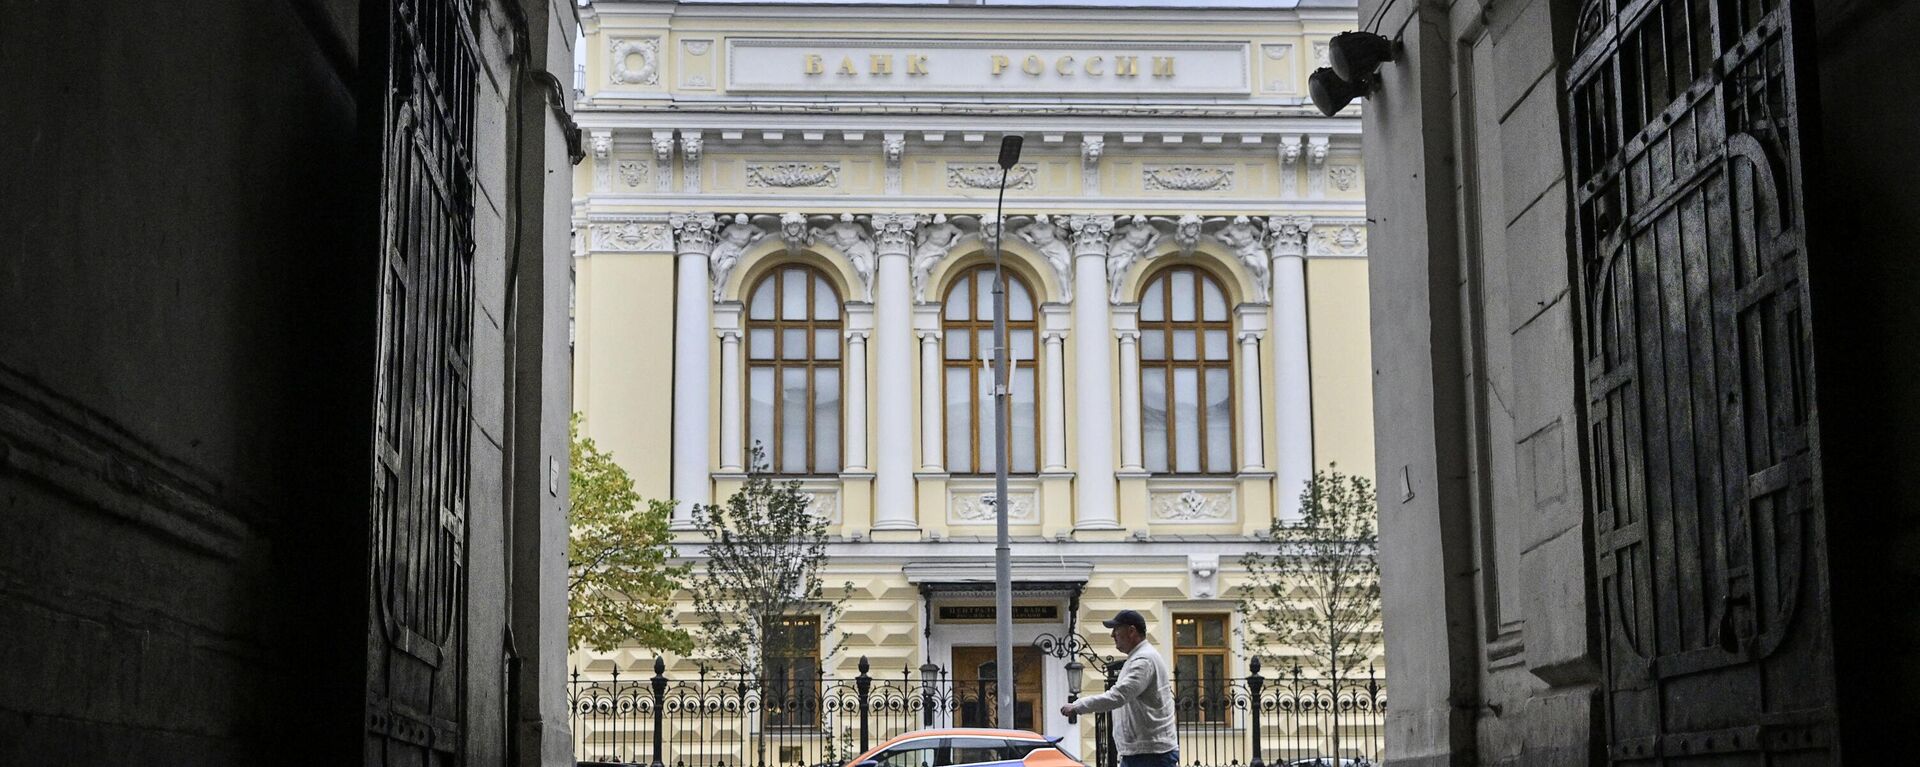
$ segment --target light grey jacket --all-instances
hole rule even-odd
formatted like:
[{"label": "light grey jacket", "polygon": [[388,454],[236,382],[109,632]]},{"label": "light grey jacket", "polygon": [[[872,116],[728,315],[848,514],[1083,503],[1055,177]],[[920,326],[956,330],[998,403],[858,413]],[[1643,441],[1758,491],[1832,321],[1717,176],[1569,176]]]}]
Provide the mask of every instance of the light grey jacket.
[{"label": "light grey jacket", "polygon": [[1075,701],[1072,705],[1076,714],[1114,711],[1113,734],[1119,755],[1159,754],[1173,751],[1177,748],[1175,715],[1171,674],[1168,663],[1149,642],[1142,641],[1127,657],[1114,685],[1105,692]]}]

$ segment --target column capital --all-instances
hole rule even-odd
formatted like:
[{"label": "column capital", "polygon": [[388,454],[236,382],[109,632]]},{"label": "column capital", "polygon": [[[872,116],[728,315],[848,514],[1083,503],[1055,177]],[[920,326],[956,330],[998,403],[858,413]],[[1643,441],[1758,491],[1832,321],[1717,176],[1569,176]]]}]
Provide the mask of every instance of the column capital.
[{"label": "column capital", "polygon": [[1312,218],[1305,216],[1276,216],[1269,219],[1268,227],[1273,258],[1305,256],[1306,242],[1312,227]]},{"label": "column capital", "polygon": [[1131,328],[1115,330],[1115,338],[1122,343],[1135,343],[1140,337],[1140,330]]},{"label": "column capital", "polygon": [[864,343],[870,336],[872,332],[870,329],[860,328],[847,328],[844,333],[844,338],[851,342],[857,342]]},{"label": "column capital", "polygon": [[907,256],[912,249],[914,231],[919,222],[916,214],[900,213],[884,213],[872,215],[869,223],[878,256],[884,257],[892,255]]},{"label": "column capital", "polygon": [[1041,332],[1041,336],[1043,343],[1052,344],[1062,344],[1067,336],[1068,332],[1063,329],[1046,329]]},{"label": "column capital", "polygon": [[1072,238],[1074,257],[1090,256],[1105,257],[1109,254],[1109,247],[1115,220],[1113,215],[1074,214],[1068,217],[1066,226]]},{"label": "column capital", "polygon": [[1243,329],[1237,332],[1238,341],[1243,344],[1256,343],[1264,336],[1264,330],[1260,329]]},{"label": "column capital", "polygon": [[696,255],[705,257],[711,254],[716,240],[716,233],[718,222],[712,213],[674,213],[669,216],[669,225],[673,233],[677,255]]},{"label": "column capital", "polygon": [[916,329],[915,334],[923,343],[931,341],[937,342],[942,336],[942,331],[938,329],[926,328]]}]

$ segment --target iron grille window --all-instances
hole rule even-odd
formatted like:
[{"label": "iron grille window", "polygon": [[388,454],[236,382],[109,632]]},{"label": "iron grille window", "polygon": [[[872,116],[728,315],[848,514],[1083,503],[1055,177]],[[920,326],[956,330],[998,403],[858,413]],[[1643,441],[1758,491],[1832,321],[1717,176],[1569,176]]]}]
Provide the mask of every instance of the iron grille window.
[{"label": "iron grille window", "polygon": [[790,475],[835,474],[841,470],[842,306],[838,293],[823,274],[809,266],[795,264],[778,267],[761,279],[750,295],[747,320],[748,364],[748,440],[765,448],[772,472]]},{"label": "iron grille window", "polygon": [[[997,447],[993,442],[995,410],[993,399],[993,267],[984,264],[969,268],[951,282],[944,300],[942,330],[946,443],[946,469],[955,474],[991,473],[997,464]],[[1011,397],[1009,473],[1031,474],[1037,471],[1038,436],[1035,428],[1037,360],[1035,356],[1037,325],[1031,291],[1025,280],[1008,270],[1006,299],[1009,358],[1013,363],[1010,379]]]},{"label": "iron grille window", "polygon": [[1232,472],[1233,452],[1232,356],[1231,325],[1225,293],[1214,276],[1197,268],[1182,266],[1160,271],[1147,282],[1140,301],[1141,406],[1145,464],[1155,474],[1226,474]]}]

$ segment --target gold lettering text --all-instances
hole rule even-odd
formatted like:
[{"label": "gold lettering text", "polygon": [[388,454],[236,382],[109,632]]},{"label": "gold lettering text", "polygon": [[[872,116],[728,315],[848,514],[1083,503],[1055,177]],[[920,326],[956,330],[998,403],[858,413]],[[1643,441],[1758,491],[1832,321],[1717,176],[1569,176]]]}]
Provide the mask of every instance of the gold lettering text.
[{"label": "gold lettering text", "polygon": [[1042,74],[1045,70],[1045,64],[1041,58],[1036,55],[1029,55],[1024,61],[1022,67],[1022,71],[1030,75],[1037,76]]},{"label": "gold lettering text", "polygon": [[911,76],[928,74],[927,63],[928,57],[924,55],[910,54],[906,58],[907,64],[906,73]]},{"label": "gold lettering text", "polygon": [[1114,58],[1116,76],[1125,77],[1136,77],[1139,73],[1139,67],[1138,56],[1118,56]]},{"label": "gold lettering text", "polygon": [[893,56],[889,55],[870,55],[870,64],[869,73],[873,75],[892,75]]},{"label": "gold lettering text", "polygon": [[1174,76],[1174,57],[1153,57],[1152,62],[1153,77],[1170,77]]},{"label": "gold lettering text", "polygon": [[803,73],[807,75],[818,75],[824,72],[823,60],[821,55],[817,54],[806,54],[804,58],[803,69]]},{"label": "gold lettering text", "polygon": [[1089,58],[1085,63],[1083,68],[1086,74],[1093,76],[1099,76],[1104,74],[1103,68],[1104,57],[1096,55]]},{"label": "gold lettering text", "polygon": [[991,61],[992,69],[991,73],[996,76],[1001,74],[1010,65],[1008,57],[1001,55],[991,55]]},{"label": "gold lettering text", "polygon": [[838,74],[843,75],[857,75],[857,70],[850,56],[848,57],[843,57],[843,61],[838,70]]},{"label": "gold lettering text", "polygon": [[1073,73],[1072,69],[1075,59],[1072,55],[1065,55],[1056,60],[1055,65],[1055,71],[1062,76],[1071,76]]}]

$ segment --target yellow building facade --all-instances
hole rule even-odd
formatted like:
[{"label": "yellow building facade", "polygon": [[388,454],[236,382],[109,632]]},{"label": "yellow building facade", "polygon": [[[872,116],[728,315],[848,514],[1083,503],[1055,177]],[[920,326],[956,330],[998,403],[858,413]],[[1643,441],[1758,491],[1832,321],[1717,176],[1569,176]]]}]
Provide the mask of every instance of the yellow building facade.
[{"label": "yellow building facade", "polygon": [[[756,443],[776,473],[799,482],[831,525],[827,582],[855,587],[837,628],[848,637],[824,669],[848,677],[863,656],[878,670],[965,666],[990,644],[993,528],[990,369],[982,288],[996,231],[1013,281],[1009,314],[1015,359],[1010,511],[1020,646],[1076,630],[1113,652],[1097,621],[1124,607],[1143,611],[1162,650],[1216,650],[1233,676],[1248,673],[1234,605],[1243,552],[1264,549],[1271,520],[1298,514],[1297,492],[1317,467],[1363,472],[1373,465],[1366,244],[1358,118],[1319,118],[1306,99],[1306,75],[1323,63],[1327,38],[1353,25],[1352,3],[1261,10],[893,5],[867,6],[599,1],[582,10],[586,37],[578,116],[590,156],[575,171],[574,399],[586,433],[631,473],[644,497],[675,498],[682,525],[694,504],[719,502],[742,484]],[[1034,727],[1078,741],[1090,732],[1055,713],[1068,696],[1065,659],[1043,657]],[[582,673],[651,674],[650,650],[576,655]],[[1024,136],[1025,153],[1006,179],[1005,219],[994,218],[998,144],[1010,132]],[[1211,627],[1179,647],[1173,624]]]}]

